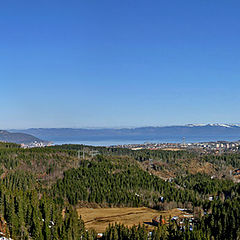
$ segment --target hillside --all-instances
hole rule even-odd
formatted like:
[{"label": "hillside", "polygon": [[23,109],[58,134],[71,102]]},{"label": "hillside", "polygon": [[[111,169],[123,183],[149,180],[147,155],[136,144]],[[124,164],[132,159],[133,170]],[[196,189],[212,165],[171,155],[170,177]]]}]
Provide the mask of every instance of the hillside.
[{"label": "hillside", "polygon": [[73,144],[66,144],[59,146],[52,146],[51,148],[55,149],[64,150],[81,151],[85,148],[85,152],[91,152],[91,150],[97,151],[101,154],[105,156],[131,157],[140,163],[142,168],[147,171],[158,176],[163,179],[173,178],[179,176],[187,174],[191,174],[202,173],[206,174],[210,176],[216,175],[220,178],[224,176],[229,176],[229,171],[236,168],[240,168],[240,153],[233,154],[229,153],[219,155],[213,154],[206,154],[198,152],[190,151],[176,151],[154,150],[150,150],[146,149],[134,151],[134,150],[123,148],[99,147],[88,146]]},{"label": "hillside", "polygon": [[3,130],[0,130],[0,141],[7,142],[15,143],[22,144],[20,143],[28,144],[34,142],[44,142],[38,138],[26,133],[19,133],[11,132]]},{"label": "hillside", "polygon": [[[163,214],[166,218],[170,214],[177,214],[175,210],[169,211],[178,208],[187,208],[191,211],[206,211],[206,215],[196,222],[196,227],[192,233],[195,237],[186,238],[188,233],[182,231],[176,226],[171,230],[171,221],[169,226],[152,227],[153,234],[174,231],[175,238],[166,238],[170,240],[177,239],[212,239],[196,237],[200,234],[212,236],[222,236],[214,239],[235,239],[240,217],[239,207],[240,185],[233,182],[230,177],[223,177],[221,172],[223,168],[240,168],[240,154],[204,155],[183,151],[176,152],[166,151],[133,151],[126,149],[113,149],[88,146],[89,151],[98,149],[99,154],[93,157],[90,152],[86,152],[84,157],[77,151],[84,147],[80,145],[67,145],[42,148],[22,149],[17,144],[0,143],[0,220],[5,223],[4,235],[16,240],[25,239],[44,240],[53,239],[76,240],[80,239],[93,240],[97,239],[94,231],[85,228],[84,219],[88,227],[103,223],[107,227],[107,222],[113,222],[118,220],[131,226],[135,223],[149,221],[154,215]],[[162,238],[149,238],[146,226],[133,227],[129,228],[122,226],[114,225],[106,228],[103,239],[107,240],[118,239],[141,239],[158,240]],[[202,172],[196,173],[189,170],[188,165],[194,165],[197,161],[208,164],[215,174],[219,173],[219,175],[211,179],[212,173]],[[161,175],[167,171],[172,175],[171,181],[164,181]],[[222,225],[222,231],[217,233],[214,230],[219,221]],[[133,237],[115,237],[122,232]],[[233,236],[229,238],[223,237],[227,230]],[[108,213],[110,208],[114,208],[108,217],[101,215]],[[149,164],[149,157],[154,158],[154,163]],[[142,234],[146,237],[136,238],[136,234]],[[83,218],[77,218],[82,211]],[[220,219],[228,219],[229,224]],[[89,212],[96,215],[90,218]],[[211,195],[213,201],[208,200]],[[94,208],[101,209],[94,212]],[[138,211],[134,209],[140,207]]]}]

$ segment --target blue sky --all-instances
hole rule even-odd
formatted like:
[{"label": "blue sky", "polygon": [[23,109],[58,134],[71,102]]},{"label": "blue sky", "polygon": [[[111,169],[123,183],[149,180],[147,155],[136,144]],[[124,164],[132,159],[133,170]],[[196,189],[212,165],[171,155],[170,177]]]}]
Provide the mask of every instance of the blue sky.
[{"label": "blue sky", "polygon": [[0,2],[0,81],[1,85],[0,104],[0,128],[59,127],[91,127],[156,126],[195,123],[233,123],[240,122],[240,96],[239,92],[240,86],[240,0],[198,0],[146,1],[80,0],[44,0],[38,1],[12,0]]}]

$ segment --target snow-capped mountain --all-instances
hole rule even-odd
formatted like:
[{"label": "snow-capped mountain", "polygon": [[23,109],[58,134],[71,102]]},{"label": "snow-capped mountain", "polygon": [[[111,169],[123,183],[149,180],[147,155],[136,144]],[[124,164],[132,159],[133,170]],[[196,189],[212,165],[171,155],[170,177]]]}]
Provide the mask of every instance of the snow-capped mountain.
[{"label": "snow-capped mountain", "polygon": [[189,124],[185,126],[192,127],[205,127],[209,126],[214,127],[220,127],[229,128],[240,127],[240,124],[222,124],[217,123],[213,124]]}]

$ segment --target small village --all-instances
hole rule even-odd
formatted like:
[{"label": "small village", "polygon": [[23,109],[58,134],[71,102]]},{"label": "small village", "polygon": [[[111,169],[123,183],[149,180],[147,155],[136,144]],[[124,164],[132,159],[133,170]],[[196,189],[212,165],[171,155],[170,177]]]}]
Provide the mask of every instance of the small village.
[{"label": "small village", "polygon": [[211,152],[219,153],[228,152],[237,152],[240,148],[240,140],[238,141],[232,142],[226,141],[206,142],[187,143],[186,144],[184,138],[182,143],[158,143],[146,142],[142,144],[130,144],[122,145],[110,146],[113,148],[125,148],[133,150],[140,150],[144,149],[155,150],[169,150],[173,151],[184,150],[196,150],[208,153]]}]

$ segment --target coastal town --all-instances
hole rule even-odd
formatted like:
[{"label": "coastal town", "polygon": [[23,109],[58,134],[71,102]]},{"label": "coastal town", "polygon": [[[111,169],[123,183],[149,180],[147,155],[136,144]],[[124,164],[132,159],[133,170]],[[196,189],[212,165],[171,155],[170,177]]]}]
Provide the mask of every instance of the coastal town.
[{"label": "coastal town", "polygon": [[52,145],[52,142],[42,141],[33,141],[35,142],[27,143],[23,143],[21,144],[21,148],[30,148],[43,147],[47,147]]},{"label": "coastal town", "polygon": [[217,153],[230,152],[237,152],[240,148],[240,140],[238,141],[231,142],[227,141],[205,142],[187,143],[186,144],[184,139],[182,143],[156,143],[146,142],[142,144],[132,144],[120,145],[112,146],[112,148],[125,148],[133,150],[149,149],[150,150],[170,150],[174,151],[183,150],[198,150],[204,152],[213,152]]},{"label": "coastal town", "polygon": [[[136,143],[132,144],[114,145],[110,146],[110,148],[124,148],[134,150],[140,150],[144,149],[153,150],[158,150],[179,151],[184,150],[195,151],[199,151],[207,153],[221,153],[219,154],[226,152],[235,152],[239,151],[240,147],[240,140],[238,141],[231,142],[229,141],[225,141],[207,142],[185,143],[184,141],[181,143],[160,143],[148,142],[136,144]],[[26,148],[45,147],[53,145],[53,143],[51,142],[39,142],[35,141],[35,142],[24,144],[23,142],[21,145],[22,148]]]}]

